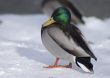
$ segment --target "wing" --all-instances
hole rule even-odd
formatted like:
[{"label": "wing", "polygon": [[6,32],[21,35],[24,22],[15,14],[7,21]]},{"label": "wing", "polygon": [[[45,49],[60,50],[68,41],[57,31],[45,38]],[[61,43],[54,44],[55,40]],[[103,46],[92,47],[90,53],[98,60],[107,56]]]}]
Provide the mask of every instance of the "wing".
[{"label": "wing", "polygon": [[84,37],[79,29],[75,26],[71,24],[72,25],[68,26],[69,33],[72,37],[74,41],[75,41],[78,46],[79,46],[88,54],[93,58],[96,60],[97,60],[97,59],[90,49],[87,43],[84,38]]}]

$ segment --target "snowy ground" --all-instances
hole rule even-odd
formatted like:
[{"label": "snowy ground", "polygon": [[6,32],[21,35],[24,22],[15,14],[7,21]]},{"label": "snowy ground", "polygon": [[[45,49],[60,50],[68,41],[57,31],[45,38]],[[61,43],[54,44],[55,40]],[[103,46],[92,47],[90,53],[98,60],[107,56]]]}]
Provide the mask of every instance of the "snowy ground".
[{"label": "snowy ground", "polygon": [[0,20],[3,22],[0,22],[0,78],[110,78],[110,25],[110,19],[101,20],[95,17],[85,18],[86,22],[86,26],[79,26],[83,32],[86,37],[88,41],[92,42],[91,46],[94,52],[98,58],[98,60],[96,63],[93,59],[94,69],[94,74],[89,74],[77,71],[78,70],[62,68],[52,69],[47,69],[42,67],[53,63],[54,58],[43,46],[41,40],[40,34],[41,24],[48,18],[44,15],[0,15]]}]

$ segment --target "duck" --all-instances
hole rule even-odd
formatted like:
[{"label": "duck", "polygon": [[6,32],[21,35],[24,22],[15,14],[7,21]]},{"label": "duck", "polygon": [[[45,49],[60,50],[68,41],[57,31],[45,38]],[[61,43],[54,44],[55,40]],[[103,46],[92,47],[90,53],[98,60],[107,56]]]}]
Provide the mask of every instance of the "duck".
[{"label": "duck", "polygon": [[43,12],[49,16],[51,16],[51,15],[55,9],[57,9],[59,7],[63,6],[69,9],[71,13],[71,18],[72,16],[71,21],[72,23],[77,25],[78,24],[83,24],[82,27],[85,23],[85,22],[83,18],[83,16],[79,10],[78,11],[78,7],[77,9],[76,7],[73,3],[72,4],[70,0],[43,0],[42,4],[42,8]]},{"label": "duck", "polygon": [[[49,20],[43,23],[41,30],[41,36],[42,42],[47,50],[54,56],[55,56],[56,60],[55,58],[55,63],[52,65],[47,66],[46,68],[56,68],[60,67],[71,68],[73,67],[73,63],[75,64],[85,72],[93,72],[93,64],[91,62],[91,58],[94,58],[92,59],[97,60],[96,56],[94,54],[91,50],[88,44],[87,43],[86,39],[85,39],[83,34],[81,32],[78,27],[71,23],[71,14],[69,10],[65,7],[60,7],[56,9],[52,14]],[[66,60],[70,63],[66,65],[59,65],[59,60]]]}]

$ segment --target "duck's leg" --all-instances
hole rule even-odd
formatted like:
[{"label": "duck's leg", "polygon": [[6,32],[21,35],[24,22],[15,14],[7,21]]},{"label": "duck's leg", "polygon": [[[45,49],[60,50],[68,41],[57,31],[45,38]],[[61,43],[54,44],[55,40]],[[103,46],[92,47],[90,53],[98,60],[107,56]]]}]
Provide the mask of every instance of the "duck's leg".
[{"label": "duck's leg", "polygon": [[58,63],[60,59],[58,58],[56,58],[55,63],[52,65],[50,65],[44,68],[57,68],[62,67],[58,65]]},{"label": "duck's leg", "polygon": [[58,58],[56,58],[56,60],[53,66],[58,66],[58,63],[60,59]]},{"label": "duck's leg", "polygon": [[44,68],[72,68],[72,63],[69,63],[69,65],[64,65],[66,66],[61,65],[58,65],[58,63],[60,59],[58,58],[56,58],[56,60],[54,64],[55,65],[51,65]]}]

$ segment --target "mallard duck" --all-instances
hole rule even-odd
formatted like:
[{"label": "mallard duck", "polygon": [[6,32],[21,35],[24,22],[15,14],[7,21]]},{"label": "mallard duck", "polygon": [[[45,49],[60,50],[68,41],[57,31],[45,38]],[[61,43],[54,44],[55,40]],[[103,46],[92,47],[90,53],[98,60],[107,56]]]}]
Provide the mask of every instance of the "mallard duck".
[{"label": "mallard duck", "polygon": [[[90,49],[80,30],[74,25],[70,23],[71,17],[71,15],[68,9],[64,7],[60,7],[56,9],[53,13],[50,19],[42,25],[41,34],[42,41],[44,45],[48,50],[48,51],[56,57],[56,61],[55,61],[54,65],[48,66],[47,68],[63,67],[72,68],[72,64],[74,63],[81,68],[86,72],[92,72],[93,70],[93,66],[91,62],[91,58],[95,59],[96,61],[97,59]],[[63,59],[68,61],[71,62],[67,65],[63,66],[58,65],[59,59]]]},{"label": "mallard duck", "polygon": [[68,0],[44,0],[42,3],[43,12],[49,15],[50,17],[51,15],[55,9],[57,9],[59,7],[63,6],[69,9],[71,13],[71,18],[72,16],[71,21],[74,25],[75,24],[79,24],[80,23],[85,24],[85,23],[82,17],[84,17],[82,15],[74,5]]}]

